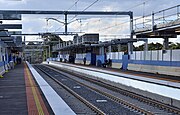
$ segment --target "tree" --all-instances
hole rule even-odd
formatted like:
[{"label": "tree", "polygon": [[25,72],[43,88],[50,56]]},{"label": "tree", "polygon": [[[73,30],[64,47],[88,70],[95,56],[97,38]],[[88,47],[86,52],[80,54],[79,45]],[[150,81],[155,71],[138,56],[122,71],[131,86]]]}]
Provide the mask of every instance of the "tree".
[{"label": "tree", "polygon": [[[50,46],[50,50],[52,51],[52,46],[56,45],[57,44],[59,43],[55,42],[50,42],[53,41],[59,41],[60,43],[64,41],[58,36],[58,35],[50,33],[44,33],[46,34],[42,35],[42,39],[43,37],[45,42],[48,41],[45,45],[49,45]],[[52,58],[52,56],[53,55],[52,52],[49,52],[52,53],[50,54]],[[55,52],[55,55],[57,55],[57,52]],[[43,49],[46,50],[48,49]],[[45,56],[45,53],[44,54]]]},{"label": "tree", "polygon": [[172,49],[180,49],[180,43],[170,43],[169,48]]},{"label": "tree", "polygon": [[[154,44],[153,42],[149,44],[148,45],[148,50],[162,50],[163,46],[162,44],[158,43]],[[134,48],[135,51],[143,51],[145,46],[144,45],[144,44],[141,45]]]}]

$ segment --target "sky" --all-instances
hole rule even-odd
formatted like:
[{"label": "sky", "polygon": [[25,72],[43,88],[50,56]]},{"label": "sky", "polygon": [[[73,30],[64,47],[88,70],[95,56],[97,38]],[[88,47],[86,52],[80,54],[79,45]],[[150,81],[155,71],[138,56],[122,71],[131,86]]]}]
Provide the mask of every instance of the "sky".
[{"label": "sky", "polygon": [[[180,0],[0,0],[1,5],[0,10],[43,10],[74,11],[84,11],[82,10],[89,11],[133,11],[134,19],[146,15],[151,14],[151,12],[154,12],[178,5],[180,4]],[[68,21],[75,21],[68,25],[68,31],[71,32],[99,33],[102,40],[107,40],[111,39],[118,38],[128,37],[130,32],[129,27],[129,16],[116,16],[118,15],[112,16],[77,16],[68,16]],[[63,32],[64,28],[63,24],[57,22],[52,20],[46,21],[46,18],[54,18],[58,20],[63,21],[64,19],[64,15],[22,15],[22,21],[14,21],[2,22],[5,23],[22,23],[23,27],[22,32],[25,33],[33,33],[56,32]],[[40,38],[37,36],[28,36],[25,40],[37,40]],[[71,39],[72,41],[72,36],[61,36],[62,40],[67,40]],[[150,39],[149,42],[153,41],[162,43],[163,39]],[[170,39],[170,41],[175,42],[180,42],[180,37],[176,38]]]}]

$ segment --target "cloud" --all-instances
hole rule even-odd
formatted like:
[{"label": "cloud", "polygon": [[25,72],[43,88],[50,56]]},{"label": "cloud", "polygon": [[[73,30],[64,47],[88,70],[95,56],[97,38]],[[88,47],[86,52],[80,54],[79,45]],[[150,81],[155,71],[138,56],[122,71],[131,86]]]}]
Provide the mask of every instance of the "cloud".
[{"label": "cloud", "polygon": [[45,24],[46,26],[45,19],[42,18],[37,16],[29,16],[25,15],[27,16],[23,16],[22,20],[23,26],[23,31],[22,29],[23,33],[35,33],[36,31],[36,33],[40,32],[44,32],[45,31],[44,28]]},{"label": "cloud", "polygon": [[[81,23],[83,24],[78,23],[80,22],[75,22],[69,25],[69,29],[72,31],[75,31],[80,32],[80,29],[84,31],[81,32],[92,33],[99,33],[101,37],[100,38],[101,40],[108,39],[113,39],[123,37],[130,37],[127,35],[130,35],[129,28],[130,27],[128,21],[128,20],[130,20],[125,17],[121,17],[123,18],[117,17],[119,18],[113,18],[109,19],[111,20],[110,22],[108,18],[103,19],[99,18],[92,18],[84,20]],[[121,21],[125,22],[125,21],[128,23],[121,23]],[[114,35],[113,37],[109,37],[109,35]]]},{"label": "cloud", "polygon": [[[148,15],[146,14],[151,14],[152,11],[156,11],[164,9],[169,7],[174,6],[179,4],[179,0],[150,0],[144,4],[142,3],[146,0],[99,0],[98,2],[88,9],[86,10],[89,11],[133,11],[134,15],[134,18],[141,17],[143,14]],[[81,30],[90,33],[90,32],[97,33],[99,32],[101,35],[110,34],[119,34],[117,35],[124,34],[129,34],[129,23],[121,24],[127,20],[128,21],[129,16],[120,18],[122,16],[115,16],[111,17],[103,16],[79,16],[75,17],[78,19],[82,19],[81,21],[76,21],[68,25],[68,31],[72,31],[71,32],[75,31],[79,32]],[[28,0],[14,1],[0,0],[1,7],[0,9],[16,9],[21,10],[19,9],[30,10],[54,10],[63,11],[68,9],[74,4],[76,0]],[[23,31],[24,33],[28,32],[31,33],[46,32],[48,27],[48,31],[52,31],[53,32],[58,29],[58,31],[64,31],[64,28],[62,24],[58,23],[55,21],[50,20],[48,26],[47,26],[45,18],[48,17],[53,17],[55,18],[60,17],[62,21],[64,19],[63,15],[30,15],[23,15]],[[77,4],[73,6],[70,10],[76,10],[81,11],[95,1],[96,0],[80,0]],[[69,19],[74,16],[68,16]],[[83,19],[81,18],[85,18],[87,19]]]},{"label": "cloud", "polygon": [[113,6],[105,6],[101,9],[104,11],[113,11]]},{"label": "cloud", "polygon": [[4,6],[2,5],[2,9],[4,7],[4,8],[8,8],[8,9],[12,7],[15,7],[27,4],[28,1],[31,1],[29,0],[0,0],[0,2],[1,4],[7,4]]}]

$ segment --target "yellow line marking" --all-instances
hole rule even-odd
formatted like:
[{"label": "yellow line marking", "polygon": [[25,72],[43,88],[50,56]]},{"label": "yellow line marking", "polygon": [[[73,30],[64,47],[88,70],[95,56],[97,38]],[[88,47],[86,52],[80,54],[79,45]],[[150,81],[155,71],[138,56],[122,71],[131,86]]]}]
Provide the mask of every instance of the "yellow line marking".
[{"label": "yellow line marking", "polygon": [[34,99],[35,99],[36,106],[38,111],[39,115],[44,115],[44,113],[41,105],[36,91],[34,86],[33,85],[32,78],[31,80],[31,75],[26,65],[26,70],[28,79],[29,79],[32,91]]}]

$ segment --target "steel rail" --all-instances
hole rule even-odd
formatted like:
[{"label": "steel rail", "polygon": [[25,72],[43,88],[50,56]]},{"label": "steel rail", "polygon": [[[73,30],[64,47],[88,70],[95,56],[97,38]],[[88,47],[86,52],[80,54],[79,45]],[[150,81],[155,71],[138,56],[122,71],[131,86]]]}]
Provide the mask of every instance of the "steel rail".
[{"label": "steel rail", "polygon": [[100,110],[92,104],[90,103],[85,99],[75,92],[65,85],[53,77],[51,76],[53,75],[51,75],[45,71],[41,68],[36,66],[37,68],[47,75],[59,85],[61,86],[70,93],[82,102],[86,105],[92,110],[96,113],[98,114],[96,115],[105,115],[105,113]]},{"label": "steel rail", "polygon": [[[171,106],[163,103],[156,100],[151,99],[135,93],[128,91],[112,85],[99,80],[93,79],[88,77],[84,77],[83,75],[79,73],[80,74],[72,72],[71,73],[68,71],[69,70],[63,69],[63,73],[64,72],[68,73],[77,77],[83,79],[87,81],[89,81],[96,84],[104,87],[109,89],[113,91],[115,91],[124,95],[131,97],[135,99],[137,99],[150,105],[157,106],[155,107],[161,108],[170,112],[172,112],[176,114],[180,114],[180,109],[176,107]],[[55,71],[62,70],[62,69],[58,68],[54,66],[51,66],[52,69],[53,67]],[[51,68],[49,66],[49,65],[45,67],[47,67]]]},{"label": "steel rail", "polygon": [[[46,67],[55,71],[62,74],[72,80],[78,83],[91,89],[109,98],[117,103],[118,103],[124,106],[129,108],[130,109],[138,112],[145,115],[153,115],[153,113],[151,113],[151,112],[139,107],[138,107],[134,104],[128,102],[112,95],[108,93],[102,91],[96,88],[83,83],[73,79],[66,75],[58,71],[56,67],[56,69],[48,66],[46,66]],[[76,77],[80,77],[80,78],[84,79],[83,76],[79,75],[76,74],[71,72],[70,74],[76,76]],[[90,81],[92,82],[94,81],[92,80]],[[87,77],[86,80],[88,79]],[[87,80],[89,81],[91,80]]]}]

